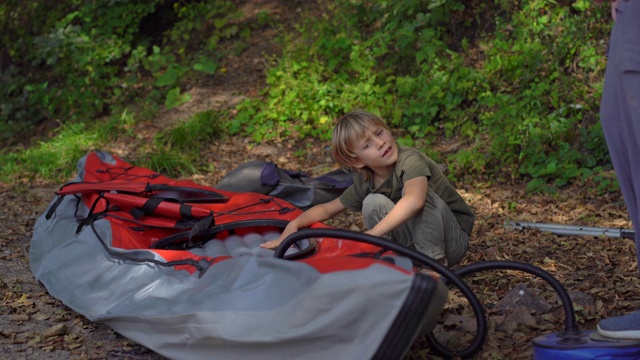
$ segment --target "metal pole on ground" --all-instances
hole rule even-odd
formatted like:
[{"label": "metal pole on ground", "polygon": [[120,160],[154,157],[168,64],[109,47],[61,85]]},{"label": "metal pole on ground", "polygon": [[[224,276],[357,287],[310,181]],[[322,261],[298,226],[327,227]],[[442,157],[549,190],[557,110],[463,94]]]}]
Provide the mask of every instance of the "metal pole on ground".
[{"label": "metal pole on ground", "polygon": [[587,226],[543,223],[523,222],[516,222],[512,221],[506,223],[504,227],[519,230],[529,228],[553,233],[557,235],[595,236],[594,237],[600,236],[619,237],[633,240],[635,236],[635,231],[626,229],[616,228],[589,227]]}]

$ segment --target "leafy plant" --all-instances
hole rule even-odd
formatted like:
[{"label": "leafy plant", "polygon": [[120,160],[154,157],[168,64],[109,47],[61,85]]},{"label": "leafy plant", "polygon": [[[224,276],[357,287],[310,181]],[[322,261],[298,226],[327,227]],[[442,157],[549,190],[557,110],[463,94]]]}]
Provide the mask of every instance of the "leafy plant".
[{"label": "leafy plant", "polygon": [[189,119],[175,126],[156,135],[154,141],[158,147],[165,147],[174,149],[175,151],[197,155],[199,150],[210,141],[222,137],[224,133],[221,126],[222,122],[221,118],[224,118],[225,114],[210,110],[195,114]]},{"label": "leafy plant", "polygon": [[[295,30],[280,28],[282,56],[269,59],[265,87],[259,97],[246,99],[234,111],[235,117],[216,123],[220,131],[249,136],[256,142],[284,137],[329,139],[335,120],[352,109],[364,109],[380,115],[397,131],[401,143],[414,144],[444,136],[463,144],[458,151],[444,155],[451,179],[481,175],[495,179],[526,180],[530,191],[550,191],[575,181],[590,182],[606,173],[609,160],[597,116],[605,58],[602,40],[610,34],[607,7],[596,8],[591,1],[556,2],[528,0],[518,2],[440,1],[334,0],[320,16],[302,16]],[[205,76],[215,76],[226,54],[238,55],[248,45],[243,41],[255,28],[280,25],[268,12],[259,12],[253,24],[247,24],[233,1],[204,2],[120,1],[84,3],[76,0],[62,3],[38,1],[26,3],[11,0],[0,6],[0,12],[7,20],[1,26],[4,41],[17,34],[20,40],[0,47],[0,70],[4,86],[0,93],[0,129],[5,133],[28,130],[36,123],[56,118],[66,125],[108,115],[105,128],[95,134],[113,138],[120,130],[128,137],[137,119],[150,117],[125,111],[133,101],[150,114],[161,108],[174,108],[190,100],[184,83]],[[181,161],[192,161],[192,147],[212,135],[199,128],[205,138],[181,126],[158,136],[149,150],[160,160],[149,164],[173,163],[179,158],[167,154],[171,148],[185,151]],[[23,26],[37,23],[42,23],[41,32]],[[616,185],[602,177],[603,189]],[[181,136],[199,139],[188,146]],[[13,137],[3,134],[6,143]]]},{"label": "leafy plant", "polygon": [[146,153],[143,157],[137,160],[136,163],[139,166],[145,167],[167,176],[176,178],[185,176],[196,173],[197,169],[192,164],[189,157],[185,155],[171,150],[171,149],[160,148],[155,151]]},{"label": "leafy plant", "polygon": [[168,91],[164,104],[166,108],[169,109],[179,106],[189,101],[192,97],[188,94],[181,94],[179,87],[175,87]]},{"label": "leafy plant", "polygon": [[[39,1],[26,3],[11,1],[0,6],[0,12],[8,20],[2,24],[4,44],[0,49],[0,74],[5,85],[0,93],[0,123],[3,129],[13,131],[28,131],[34,124],[51,119],[65,121],[84,121],[106,115],[134,100],[157,101],[174,108],[189,99],[180,89],[180,81],[192,73],[214,74],[222,52],[217,47],[220,42],[236,36],[249,36],[249,28],[236,22],[240,14],[232,1],[213,2],[165,2],[161,0],[92,2],[72,1],[62,3]],[[192,32],[209,31],[209,37],[191,37]],[[149,89],[147,83],[153,83],[158,89]],[[145,97],[150,92],[155,95]]]}]

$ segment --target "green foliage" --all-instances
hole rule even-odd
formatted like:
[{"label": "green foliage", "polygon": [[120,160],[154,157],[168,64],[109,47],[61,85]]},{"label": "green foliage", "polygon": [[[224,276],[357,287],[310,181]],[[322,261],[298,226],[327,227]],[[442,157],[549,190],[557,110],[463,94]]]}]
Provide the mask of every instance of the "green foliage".
[{"label": "green foliage", "polygon": [[242,131],[249,133],[256,142],[274,138],[278,136],[305,135],[311,135],[325,140],[329,138],[332,125],[331,116],[339,110],[344,110],[343,104],[337,96],[335,85],[318,76],[325,71],[321,68],[314,67],[315,63],[302,62],[282,63],[287,68],[285,72],[276,68],[269,70],[267,83],[272,84],[268,91],[269,100],[265,103],[257,99],[247,100],[238,107],[239,113],[227,127],[232,134]]},{"label": "green foliage", "polygon": [[218,66],[216,62],[204,56],[200,56],[196,61],[197,62],[193,65],[193,69],[197,71],[207,73],[205,74],[212,75],[216,73],[217,67]]},{"label": "green foliage", "polygon": [[[4,85],[0,93],[0,130],[5,134],[19,132],[28,133],[35,124],[50,119],[59,119],[63,121],[86,121],[105,115],[133,101],[158,102],[169,108],[179,106],[191,98],[182,92],[182,81],[198,74],[213,75],[223,54],[217,46],[222,41],[251,34],[248,27],[236,22],[240,14],[231,1],[202,2],[166,2],[162,0],[85,2],[76,0],[65,2],[36,1],[32,2],[11,1],[0,6],[0,12],[7,20],[1,25],[3,45],[0,49],[0,76]],[[11,137],[3,135],[3,144],[12,144]],[[208,33],[207,37],[193,35],[201,32]],[[150,89],[149,82],[157,89]]]},{"label": "green foliage", "polygon": [[594,184],[596,189],[599,194],[609,193],[615,191],[619,191],[619,185],[615,174],[611,172],[606,172],[600,171],[601,169],[595,169],[595,175],[588,176],[588,179]]},{"label": "green foliage", "polygon": [[187,120],[174,127],[159,133],[154,140],[156,147],[170,148],[177,152],[184,153],[190,153],[197,157],[204,144],[208,144],[211,140],[220,138],[223,133],[221,122],[221,117],[224,118],[225,114],[213,111],[206,111],[197,113]]},{"label": "green foliage", "polygon": [[[530,191],[551,191],[574,181],[593,182],[601,192],[618,186],[608,172],[610,165],[598,118],[604,65],[604,42],[608,37],[611,24],[609,10],[586,0],[566,2],[539,0],[508,1],[380,0],[334,0],[320,16],[301,14],[296,30],[280,28],[281,57],[269,59],[265,87],[258,98],[248,98],[235,109],[233,118],[220,121],[230,115],[207,111],[157,136],[142,155],[146,165],[174,174],[200,170],[197,154],[208,141],[223,132],[249,136],[256,142],[283,137],[313,137],[327,141],[337,117],[353,109],[365,109],[383,116],[398,134],[400,142],[409,146],[441,136],[454,137],[461,148],[445,156],[452,180],[467,176],[486,176],[496,179],[524,179]],[[16,132],[28,132],[36,123],[57,118],[65,125],[51,143],[44,143],[22,153],[2,155],[9,169],[25,168],[40,174],[56,170],[29,168],[29,157],[48,159],[48,145],[71,156],[119,136],[133,137],[136,120],[150,116],[129,111],[131,102],[151,114],[160,109],[178,107],[191,99],[184,83],[215,74],[226,55],[238,56],[255,26],[280,26],[265,10],[257,13],[254,27],[247,25],[233,1],[71,1],[63,2],[10,0],[0,5],[2,46],[0,50],[0,122],[1,142],[11,144]],[[76,124],[106,115],[108,119],[100,129],[83,128],[93,139],[75,139]],[[77,141],[79,147],[60,145],[61,139]]]},{"label": "green foliage", "polygon": [[[7,182],[22,180],[48,179],[60,182],[68,180],[73,174],[77,160],[89,151],[108,147],[108,143],[122,134],[135,138],[133,131],[135,120],[131,113],[124,111],[120,115],[114,116],[105,124],[98,123],[91,125],[80,123],[66,124],[59,128],[52,139],[29,148],[24,151],[0,154],[0,160],[3,164],[0,174],[0,180]],[[224,135],[219,122],[228,114],[211,111],[205,111],[194,115],[189,119],[156,135],[151,147],[144,149],[132,162],[148,167],[155,171],[174,177],[197,173],[199,169],[206,169],[210,166],[201,152],[203,147]],[[16,176],[27,176],[27,179],[20,179]]]},{"label": "green foliage", "polygon": [[[390,108],[393,98],[388,93],[395,79],[378,70],[375,61],[366,45],[347,45],[347,35],[339,34],[335,42],[329,43],[325,35],[318,40],[326,49],[306,48],[308,41],[304,36],[312,34],[325,34],[325,31],[334,31],[333,23],[321,22],[322,23],[301,24],[298,30],[302,40],[285,37],[283,56],[267,72],[267,88],[263,94],[268,100],[251,99],[238,106],[238,114],[229,126],[229,130],[233,133],[243,131],[251,135],[255,141],[279,137],[298,136],[302,137],[310,135],[324,140],[329,139],[335,118],[353,108],[362,108],[379,114]],[[338,71],[336,67],[342,58],[350,59]],[[328,59],[323,58],[329,53],[334,53],[333,57]]]},{"label": "green foliage", "polygon": [[40,35],[40,31],[50,31],[57,18],[62,17],[68,9],[74,2],[70,1],[65,4],[43,0],[37,0],[26,2],[18,0],[7,0],[0,3],[0,16],[2,20],[0,24],[0,78],[2,85],[0,92],[0,144],[14,144],[15,134],[21,134],[28,133],[33,124],[41,121],[51,115],[51,94],[46,91],[49,85],[47,77],[41,77],[34,81],[30,81],[30,71],[37,73],[37,69],[30,70],[34,40]]},{"label": "green foliage", "polygon": [[[499,24],[496,39],[485,63],[485,70],[497,80],[480,103],[487,111],[482,114],[492,141],[492,158],[494,167],[510,166],[511,170],[532,179],[528,189],[535,191],[546,188],[551,180],[555,186],[561,186],[572,180],[577,179],[584,169],[603,163],[606,159],[603,141],[593,143],[601,147],[588,155],[581,149],[594,138],[586,134],[600,128],[598,123],[587,124],[586,132],[583,126],[585,118],[593,117],[599,103],[599,94],[584,79],[592,79],[594,72],[601,73],[604,62],[594,51],[602,37],[589,31],[590,23],[582,18],[593,14],[584,13],[572,14],[570,7],[552,6],[539,1],[532,1],[515,14],[509,27]],[[531,27],[526,26],[532,18],[536,19]]]},{"label": "green foliage", "polygon": [[188,156],[175,152],[170,149],[161,148],[155,151],[145,154],[143,158],[137,160],[136,163],[139,166],[146,167],[167,176],[176,178],[186,176],[197,172],[196,168],[192,165],[191,160]]},{"label": "green foliage", "polygon": [[414,138],[428,138],[438,134],[457,138],[470,146],[448,156],[452,178],[469,175],[486,175],[509,178],[520,177],[529,181],[529,191],[551,191],[572,181],[584,181],[595,174],[589,170],[608,163],[608,156],[597,119],[601,80],[605,63],[601,41],[609,36],[608,9],[594,7],[593,2],[581,1],[568,3],[530,0],[512,4],[503,2],[417,1],[390,2],[386,1],[343,0],[334,2],[334,9],[319,21],[303,23],[298,33],[284,38],[284,55],[268,69],[267,87],[260,99],[250,99],[238,107],[238,114],[228,128],[233,132],[245,131],[258,141],[279,136],[312,135],[327,139],[336,118],[350,110],[360,108],[380,114],[392,125]]},{"label": "green foliage", "polygon": [[126,109],[124,109],[120,115],[114,114],[110,117],[109,121],[103,126],[99,126],[98,130],[105,139],[116,139],[119,135],[123,135],[129,137],[133,136],[135,123],[135,116]]},{"label": "green foliage", "polygon": [[145,16],[153,12],[158,1],[136,2],[135,5],[128,2],[99,2],[78,4],[77,8],[58,20],[51,32],[46,32],[34,39],[34,50],[32,54],[32,63],[43,67],[51,81],[49,87],[41,89],[49,94],[57,94],[50,97],[49,109],[55,111],[61,118],[68,118],[78,114],[93,116],[103,114],[104,108],[126,94],[123,90],[137,81],[136,73],[130,73],[121,78],[121,65],[132,50],[140,22]]},{"label": "green foliage", "polygon": [[193,115],[190,119],[180,123],[176,126],[165,130],[155,136],[153,142],[153,148],[146,150],[139,164],[169,176],[184,176],[204,170],[211,171],[208,157],[206,156],[207,146],[212,140],[221,138],[225,133],[221,126],[222,120],[229,114],[213,111],[204,111]]},{"label": "green foliage", "polygon": [[189,101],[192,97],[188,94],[182,94],[179,87],[175,87],[168,91],[165,101],[165,108],[170,109],[179,106]]}]

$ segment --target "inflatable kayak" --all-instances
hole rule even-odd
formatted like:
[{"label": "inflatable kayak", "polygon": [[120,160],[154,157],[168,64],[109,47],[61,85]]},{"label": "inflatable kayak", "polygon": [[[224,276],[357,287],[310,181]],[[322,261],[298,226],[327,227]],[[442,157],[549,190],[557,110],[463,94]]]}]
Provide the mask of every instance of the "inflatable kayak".
[{"label": "inflatable kayak", "polygon": [[439,279],[414,271],[411,260],[373,244],[355,241],[322,223],[312,225],[308,238],[285,243],[276,251],[259,248],[261,243],[277,237],[283,227],[303,210],[284,200],[257,193],[237,193],[199,185],[190,181],[172,179],[144,168],[133,166],[114,155],[102,152],[91,152],[78,161],[78,176],[61,187],[47,209],[36,222],[30,248],[30,265],[35,278],[44,284],[50,294],[90,320],[103,322],[124,336],[168,358],[185,359],[398,359],[403,357],[417,337],[429,332],[435,325],[447,297],[447,288]]}]

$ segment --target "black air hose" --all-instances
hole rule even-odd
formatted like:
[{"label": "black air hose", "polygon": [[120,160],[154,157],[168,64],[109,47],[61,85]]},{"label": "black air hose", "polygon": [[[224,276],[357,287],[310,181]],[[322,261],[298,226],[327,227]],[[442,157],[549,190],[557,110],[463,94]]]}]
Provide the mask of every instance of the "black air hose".
[{"label": "black air hose", "polygon": [[553,289],[559,297],[563,306],[565,315],[565,326],[563,334],[567,336],[579,335],[580,331],[576,324],[575,314],[572,301],[567,291],[558,280],[546,271],[531,264],[513,261],[501,260],[494,260],[475,263],[465,266],[457,270],[456,274],[461,277],[477,272],[485,270],[516,270],[528,273],[536,276],[547,282]]},{"label": "black air hose", "polygon": [[351,240],[367,243],[396,252],[432,269],[443,276],[447,284],[452,284],[459,289],[468,300],[476,318],[477,326],[477,333],[471,344],[465,349],[458,351],[452,351],[440,344],[432,332],[428,337],[429,344],[441,355],[447,358],[459,357],[468,358],[480,351],[487,335],[487,322],[482,304],[461,277],[480,271],[489,270],[516,270],[526,272],[541,278],[553,287],[561,300],[565,314],[565,327],[563,332],[558,335],[566,342],[579,342],[581,333],[576,324],[574,309],[571,299],[567,292],[557,279],[547,272],[530,264],[513,261],[493,261],[479,262],[462,267],[454,273],[450,270],[426,255],[383,238],[361,233],[338,229],[304,229],[296,232],[284,239],[275,252],[274,257],[283,258],[287,249],[296,242],[304,239],[324,237]]},{"label": "black air hose", "polygon": [[476,296],[462,279],[450,270],[426,255],[383,238],[362,233],[338,229],[302,229],[288,236],[278,247],[275,251],[274,257],[282,258],[289,247],[298,241],[305,239],[324,237],[357,241],[370,244],[393,251],[400,255],[402,255],[433,269],[440,274],[450,283],[457,287],[468,300],[476,317],[477,327],[477,332],[471,344],[467,348],[454,352],[436,345],[439,350],[443,349],[446,354],[451,357],[458,356],[464,358],[471,357],[481,349],[487,335],[488,329],[487,322],[483,307]]},{"label": "black air hose", "polygon": [[[542,269],[527,263],[512,261],[495,260],[475,263],[463,267],[454,272],[461,277],[477,272],[487,270],[516,270],[532,274],[546,281],[555,291],[558,295],[564,308],[565,316],[565,330],[557,335],[566,343],[580,343],[584,340],[581,338],[582,333],[578,328],[576,324],[575,314],[571,298],[564,287],[560,283],[559,281],[550,274]],[[450,350],[441,345],[433,333],[429,333],[428,338],[429,344],[436,352],[445,357],[450,358],[454,355]]]}]

